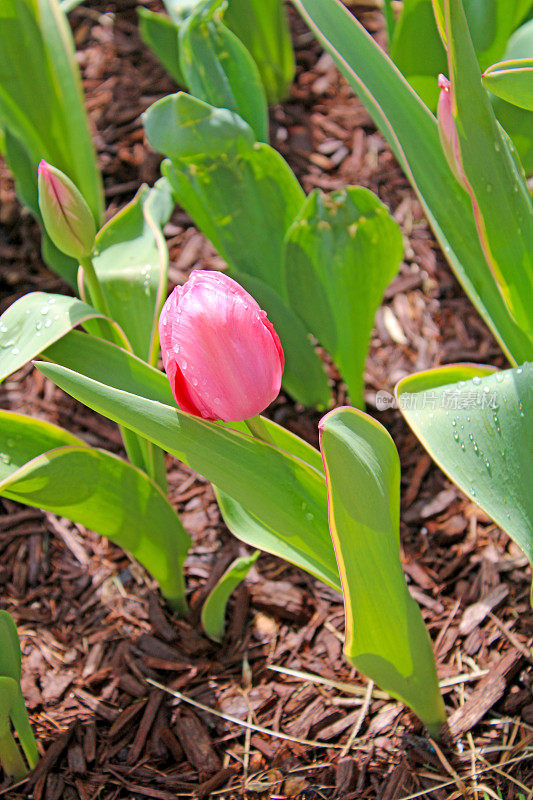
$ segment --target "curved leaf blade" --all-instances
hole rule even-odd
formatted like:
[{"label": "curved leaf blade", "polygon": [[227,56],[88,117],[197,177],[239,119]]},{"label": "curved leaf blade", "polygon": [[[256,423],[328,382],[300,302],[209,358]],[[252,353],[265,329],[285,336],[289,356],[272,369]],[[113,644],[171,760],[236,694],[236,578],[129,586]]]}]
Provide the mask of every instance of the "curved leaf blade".
[{"label": "curved leaf blade", "polygon": [[75,327],[89,320],[103,321],[107,325],[112,325],[120,332],[118,326],[91,306],[75,298],[41,292],[33,292],[24,296],[11,305],[0,317],[0,351],[2,356],[0,364],[0,381],[22,366]]},{"label": "curved leaf blade", "polygon": [[[0,411],[0,428],[4,449],[0,479],[0,495],[62,515],[107,537],[131,553],[157,580],[166,599],[183,612],[186,608],[183,565],[190,543],[190,538],[183,528],[173,508],[156,484],[143,471],[107,452],[91,448],[84,444],[71,444],[72,436],[48,424],[44,429],[42,423],[22,415]],[[43,452],[43,434],[66,442]],[[34,452],[27,461],[30,446]]]},{"label": "curved leaf blade", "polygon": [[394,443],[384,428],[369,416],[352,408],[340,408],[329,413],[320,422],[321,447],[326,472],[330,528],[338,562],[345,602],[346,624],[345,655],[350,662],[384,689],[410,706],[435,736],[446,719],[439,689],[431,642],[418,607],[408,591],[399,556],[399,521],[400,463]]},{"label": "curved leaf blade", "polygon": [[327,524],[324,478],[316,469],[285,451],[228,428],[193,417],[174,408],[96,381],[59,366],[40,362],[38,368],[64,390],[94,409],[152,441],[203,475],[259,519],[263,525],[290,539],[294,537],[303,543],[311,557],[317,562],[328,583],[337,586],[337,570]]},{"label": "curved leaf blade", "polygon": [[533,435],[531,420],[533,413],[533,364],[526,364],[518,368],[498,372],[486,367],[457,365],[415,374],[400,381],[396,388],[400,410],[410,426],[439,467],[515,541],[533,564],[533,471],[532,467]]},{"label": "curved leaf blade", "polygon": [[402,234],[399,227],[386,208],[372,192],[362,187],[348,187],[327,195],[317,190],[309,195],[301,211],[287,234],[285,250],[285,272],[290,305],[305,323],[308,329],[333,357],[347,385],[352,402],[359,407],[364,406],[363,391],[363,374],[374,317],[386,287],[398,271],[403,252]]},{"label": "curved leaf blade", "polygon": [[257,550],[253,555],[237,558],[232,562],[209,594],[204,603],[201,615],[202,626],[207,635],[215,641],[221,642],[224,636],[226,607],[232,593],[245,578],[261,553]]},{"label": "curved leaf blade", "polygon": [[484,87],[493,94],[523,109],[533,111],[533,59],[518,59],[514,60],[502,61],[492,65],[485,71],[482,77]]}]

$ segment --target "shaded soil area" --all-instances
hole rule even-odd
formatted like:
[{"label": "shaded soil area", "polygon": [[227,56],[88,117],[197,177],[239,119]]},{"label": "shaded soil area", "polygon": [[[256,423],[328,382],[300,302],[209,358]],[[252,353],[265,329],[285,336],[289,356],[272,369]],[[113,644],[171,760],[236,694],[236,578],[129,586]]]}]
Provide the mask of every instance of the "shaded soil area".
[{"label": "shaded soil area", "polygon": [[[113,800],[186,797],[359,798],[371,799],[489,797],[508,799],[530,797],[533,776],[532,617],[529,601],[530,570],[520,550],[436,468],[395,410],[375,412],[375,395],[412,371],[463,360],[506,366],[501,351],[451,274],[409,185],[369,116],[298,18],[290,14],[299,68],[289,100],[271,110],[271,142],[291,164],[306,191],[318,186],[328,191],[352,183],[370,187],[390,207],[405,236],[405,259],[377,315],[365,374],[368,409],[391,431],[402,460],[402,556],[409,587],[421,608],[435,647],[439,676],[450,717],[451,741],[440,745],[429,741],[416,717],[348,666],[342,653],[344,623],[341,597],[305,573],[264,553],[230,603],[225,641],[218,647],[202,635],[199,618],[202,601],[232,559],[244,550],[222,524],[210,484],[182,464],[168,459],[170,496],[194,542],[185,568],[192,613],[187,621],[171,617],[150,578],[127,554],[92,532],[52,515],[0,499],[0,602],[17,620],[23,649],[23,689],[43,758],[29,780],[14,787],[0,782],[0,798],[48,800]],[[152,102],[176,88],[137,36],[136,2],[95,2],[70,14],[110,215],[128,201],[143,181],[152,184],[158,176],[159,158],[145,142],[140,115]],[[41,262],[38,228],[17,202],[8,170],[0,163],[0,311],[28,291],[69,291]],[[92,444],[123,455],[117,427],[72,400],[28,365],[0,387],[0,406],[59,423]],[[220,257],[179,208],[165,230],[170,250],[170,287],[185,280],[192,267],[223,268]],[[282,394],[268,413],[316,445],[318,413],[302,409]],[[360,5],[354,10],[369,30],[383,42],[380,16]],[[326,360],[337,403],[344,402],[344,390],[334,366]]]}]

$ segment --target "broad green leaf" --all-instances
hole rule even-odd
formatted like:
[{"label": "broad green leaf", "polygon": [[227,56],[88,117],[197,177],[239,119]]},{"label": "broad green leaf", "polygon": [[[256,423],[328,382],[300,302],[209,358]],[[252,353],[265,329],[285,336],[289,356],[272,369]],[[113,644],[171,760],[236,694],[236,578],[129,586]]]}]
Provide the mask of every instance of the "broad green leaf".
[{"label": "broad green leaf", "polygon": [[470,199],[451,174],[440,144],[436,120],[389,59],[355,18],[336,0],[293,0],[294,5],[329,52],[387,139],[419,198],[437,238],[456,275],[479,312],[515,364],[533,357],[533,342],[519,327],[510,312],[488,267],[480,245]]},{"label": "broad green leaf", "polygon": [[268,142],[268,117],[266,99],[259,72],[254,60],[240,39],[226,27],[222,20],[221,8],[226,0],[204,0],[179,27],[178,43],[180,67],[188,89],[196,97],[218,107],[226,108],[239,114],[252,128],[258,141]]},{"label": "broad green leaf", "polygon": [[400,464],[395,445],[385,429],[368,415],[351,408],[341,408],[329,413],[320,422],[320,441],[326,471],[330,528],[339,567],[345,603],[346,627],[345,655],[352,665],[376,682],[379,686],[411,707],[425,724],[432,735],[437,736],[446,716],[439,689],[431,642],[418,606],[409,593],[400,561],[399,540]]},{"label": "broad green leaf", "polygon": [[163,0],[163,3],[167,12],[174,23],[178,25],[189,16],[202,1],[203,0]]},{"label": "broad green leaf", "polygon": [[162,179],[150,190],[145,186],[140,189],[135,198],[115,215],[100,231],[96,240],[96,252],[93,263],[107,301],[112,318],[121,326],[136,354],[151,363],[156,363],[159,343],[157,329],[159,313],[166,293],[168,260],[168,251],[162,228],[169,218],[173,209],[173,202],[168,182]]},{"label": "broad green leaf", "polygon": [[533,304],[533,204],[525,182],[494,114],[487,94],[483,87],[461,0],[445,0],[445,15],[450,73],[455,109],[454,113],[462,164],[472,198],[479,234],[487,260],[507,304],[520,327],[533,338],[533,321],[531,315]]},{"label": "broad green leaf", "polygon": [[[174,404],[169,382],[165,375],[131,354],[113,344],[77,331],[73,331],[42,353],[43,357],[104,384],[109,384],[118,389],[170,406]],[[217,491],[217,498],[225,521],[232,533],[243,542],[275,554],[292,562],[331,583],[331,569],[324,576],[322,568],[309,548],[303,535],[298,541],[293,535],[282,538],[272,527],[268,527],[223,492]],[[269,440],[276,446],[304,462],[323,476],[322,460],[319,452],[303,440],[267,418],[261,418]],[[249,431],[244,422],[219,423],[217,424],[248,435]],[[302,510],[304,514],[313,514],[306,506]]]},{"label": "broad green leaf", "polygon": [[[72,331],[42,353],[43,357],[75,372],[82,372],[87,377],[130,393],[139,395],[168,406],[175,405],[168,379],[166,375],[132,354],[105,340],[76,331]],[[302,439],[269,419],[261,417],[268,438],[277,446],[307,463],[320,473],[323,473],[322,459],[318,451]],[[245,422],[219,422],[218,425],[249,434],[249,430]]]},{"label": "broad green leaf", "polygon": [[533,58],[499,62],[489,67],[482,76],[484,87],[495,95],[517,106],[530,111],[533,111]]},{"label": "broad green leaf", "polygon": [[39,159],[44,158],[67,174],[76,184],[87,201],[96,219],[101,220],[103,205],[101,179],[97,169],[95,155],[88,128],[79,72],[75,59],[72,38],[66,19],[53,0],[3,0],[0,4],[0,117],[7,128],[24,144],[36,170]]},{"label": "broad green leaf", "polygon": [[251,54],[257,64],[266,93],[269,104],[275,104],[286,98],[289,87],[294,77],[295,61],[288,21],[282,0],[229,0],[228,7],[224,19],[225,23],[243,43]]},{"label": "broad green leaf", "polygon": [[258,518],[263,526],[274,531],[294,548],[294,562],[299,563],[298,552],[303,552],[314,567],[311,571],[331,586],[338,587],[338,573],[328,529],[324,478],[315,468],[285,451],[228,428],[191,416],[171,407],[99,382],[54,364],[39,363],[39,369],[67,392],[100,413],[128,427],[166,450],[204,476]]},{"label": "broad green leaf", "polygon": [[141,6],[137,10],[139,17],[139,32],[143,41],[155,54],[164,68],[171,76],[179,86],[185,86],[185,81],[179,66],[178,37],[178,30],[174,22],[164,14],[153,12]]},{"label": "broad green leaf", "polygon": [[[145,473],[110,453],[89,447],[82,442],[72,443],[74,437],[58,428],[22,415],[0,411],[0,430],[4,451],[0,466],[0,494],[11,499],[57,513],[85,526],[110,539],[128,551],[152,573],[168,601],[182,611],[187,609],[184,594],[183,565],[191,540],[183,528],[174,510],[162,492]],[[50,450],[44,441],[55,438],[57,443]]]},{"label": "broad green leaf", "polygon": [[284,236],[303,203],[304,195],[293,173],[279,154],[266,144],[257,144],[251,129],[241,118],[224,109],[217,109],[184,93],[179,93],[157,102],[144,115],[147,136],[154,147],[169,155],[171,161],[165,161],[162,170],[172,185],[176,198],[228,263],[233,277],[247,287],[267,311],[280,336],[287,360],[283,386],[303,404],[327,406],[331,393],[322,366],[308,339],[303,325],[288,308],[283,308],[285,291],[283,273]]},{"label": "broad green leaf", "polygon": [[0,610],[0,676],[6,676],[11,678],[19,683],[21,679],[21,659],[20,644],[17,629],[12,617],[6,610]]},{"label": "broad green leaf", "polygon": [[207,597],[203,606],[201,616],[202,626],[207,635],[212,639],[218,642],[222,641],[224,636],[226,607],[231,594],[246,577],[250,569],[256,561],[261,552],[256,551],[252,555],[235,559],[230,565]]},{"label": "broad green leaf", "polygon": [[533,564],[533,430],[531,423],[533,412],[533,365],[528,363],[518,368],[497,372],[487,367],[456,365],[427,371],[410,376],[401,381],[396,388],[400,408],[409,425],[441,469],[515,541]]},{"label": "broad green leaf", "polygon": [[111,324],[119,334],[120,330],[114,323],[88,304],[74,298],[61,295],[38,292],[33,292],[24,296],[11,305],[0,317],[0,381],[44,350],[48,346],[62,337],[73,328],[89,320],[98,320],[100,326],[104,321],[108,331]]},{"label": "broad green leaf", "polygon": [[327,195],[316,189],[308,198],[286,237],[285,262],[286,278],[290,305],[306,324],[307,328],[329,352],[338,366],[347,385],[351,401],[361,408],[364,404],[363,393],[363,373],[374,317],[386,287],[397,272],[403,254],[402,231],[373,192],[361,187],[347,187]]},{"label": "broad green leaf", "polygon": [[[217,109],[182,93],[161,99],[144,114],[146,133],[152,146],[169,157],[172,163],[164,162],[162,171],[169,179],[178,201],[233,269],[261,279],[279,293],[282,285],[282,256],[284,235],[303,204],[304,194],[289,166],[272,147],[255,142],[252,130],[240,118],[224,109]],[[172,130],[166,130],[164,126],[172,122]]]}]

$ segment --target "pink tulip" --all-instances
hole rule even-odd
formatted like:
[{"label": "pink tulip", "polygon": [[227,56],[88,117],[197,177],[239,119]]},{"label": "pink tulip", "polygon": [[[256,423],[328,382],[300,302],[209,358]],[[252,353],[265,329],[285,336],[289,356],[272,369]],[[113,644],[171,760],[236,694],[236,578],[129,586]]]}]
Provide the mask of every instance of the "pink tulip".
[{"label": "pink tulip", "polygon": [[250,418],[258,414],[275,399],[279,392],[284,364],[284,354],[276,332],[257,302],[234,280],[220,272],[198,270],[193,272],[185,284],[175,288],[164,305],[159,322],[159,331],[164,367],[170,382],[175,401],[183,411],[210,420],[238,421]]},{"label": "pink tulip", "polygon": [[438,78],[438,84],[441,91],[439,97],[437,109],[437,114],[439,133],[442,147],[449,165],[456,179],[466,188],[466,178],[462,164],[458,138],[453,112],[452,88],[451,83],[442,73]]}]

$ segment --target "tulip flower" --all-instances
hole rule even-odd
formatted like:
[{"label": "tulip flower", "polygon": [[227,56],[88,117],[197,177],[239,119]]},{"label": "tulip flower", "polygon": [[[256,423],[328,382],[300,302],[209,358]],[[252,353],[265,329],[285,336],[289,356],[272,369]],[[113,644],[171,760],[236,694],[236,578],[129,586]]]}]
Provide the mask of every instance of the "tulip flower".
[{"label": "tulip flower", "polygon": [[184,285],[176,287],[165,303],[159,321],[159,331],[164,367],[177,403],[183,411],[208,420],[238,421],[254,417],[273,401],[279,393],[284,363],[284,354],[276,332],[258,303],[234,280],[221,272],[196,270]]},{"label": "tulip flower", "polygon": [[47,233],[55,245],[64,253],[75,258],[80,261],[90,255],[94,247],[96,232],[96,225],[92,214],[84,198],[73,182],[62,172],[49,164],[45,160],[41,160],[38,169],[38,196],[39,206]]},{"label": "tulip flower", "polygon": [[438,84],[441,91],[439,97],[437,109],[437,116],[439,132],[442,147],[449,165],[456,179],[466,188],[467,183],[462,164],[457,132],[453,115],[453,104],[451,90],[451,82],[441,73],[438,78]]}]

